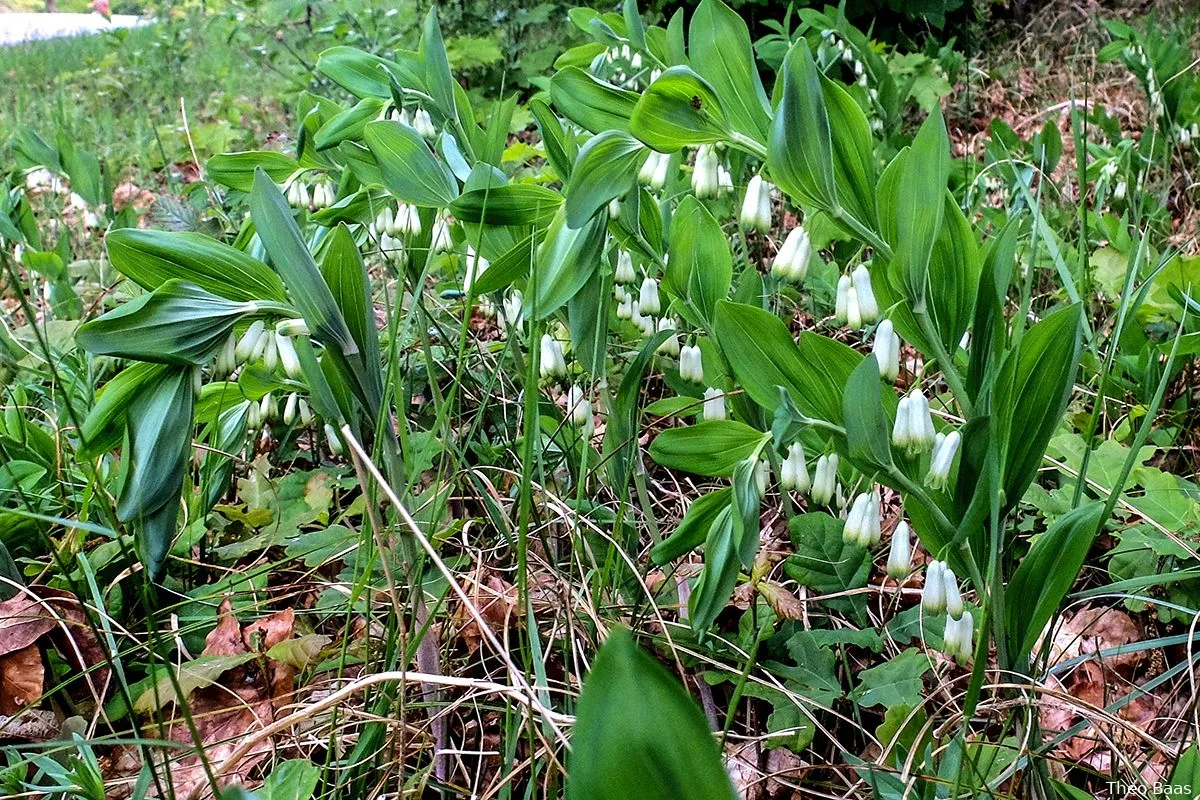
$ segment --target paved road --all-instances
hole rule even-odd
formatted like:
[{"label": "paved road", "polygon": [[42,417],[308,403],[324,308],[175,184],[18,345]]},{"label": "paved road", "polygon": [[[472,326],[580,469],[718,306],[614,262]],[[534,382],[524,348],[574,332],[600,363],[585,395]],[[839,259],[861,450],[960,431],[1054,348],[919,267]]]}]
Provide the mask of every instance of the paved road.
[{"label": "paved road", "polygon": [[114,15],[110,21],[95,13],[0,13],[0,46],[14,44],[34,40],[101,32],[118,27],[134,27],[144,23],[138,17],[130,15]]}]

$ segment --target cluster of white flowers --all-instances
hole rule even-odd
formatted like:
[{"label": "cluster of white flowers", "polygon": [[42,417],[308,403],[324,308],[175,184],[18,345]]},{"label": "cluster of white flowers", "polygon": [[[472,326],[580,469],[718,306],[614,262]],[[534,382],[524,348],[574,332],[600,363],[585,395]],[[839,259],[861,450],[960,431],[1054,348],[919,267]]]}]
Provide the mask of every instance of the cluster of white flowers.
[{"label": "cluster of white flowers", "polygon": [[974,628],[972,613],[966,610],[955,573],[946,562],[936,560],[929,563],[926,569],[925,582],[922,594],[922,610],[931,615],[947,614],[943,650],[949,656],[965,661],[972,657]]},{"label": "cluster of white flowers", "polygon": [[829,505],[834,499],[838,492],[837,477],[839,456],[835,453],[830,453],[819,456],[814,470],[810,498],[816,505]]},{"label": "cluster of white flowers", "polygon": [[287,202],[291,207],[299,209],[303,208],[313,211],[318,211],[333,204],[336,196],[336,189],[329,180],[320,176],[310,188],[300,177],[296,176],[290,180],[286,187],[285,197]]},{"label": "cluster of white flowers", "polygon": [[652,150],[640,169],[638,177],[639,182],[656,192],[661,191],[665,186],[669,171],[671,155]]},{"label": "cluster of white flowers", "polygon": [[585,391],[577,384],[573,384],[566,393],[566,408],[567,418],[571,425],[579,429],[581,434],[585,438],[590,438],[595,429],[595,422],[592,405]]},{"label": "cluster of white flowers", "polygon": [[[869,72],[866,65],[858,56],[851,45],[835,31],[828,29],[821,32],[826,46],[836,55],[834,56],[848,65],[854,74],[856,85],[865,90],[874,111],[878,114],[882,112],[877,89],[871,85]],[[883,123],[879,116],[873,116],[870,121],[871,131],[877,134],[881,133],[883,129]]]},{"label": "cluster of white flowers", "polygon": [[809,491],[812,485],[803,447],[797,440],[790,445],[786,457],[782,460],[780,480],[781,488],[786,491],[793,490],[803,494]]},{"label": "cluster of white flowers", "polygon": [[895,333],[893,324],[890,319],[885,319],[880,322],[875,331],[872,346],[872,351],[878,363],[881,379],[893,385],[899,376],[899,356],[901,344],[899,336]]},{"label": "cluster of white flowers", "polygon": [[681,346],[679,354],[679,374],[682,380],[697,383],[704,383],[704,376],[702,352],[699,346],[695,344]]},{"label": "cluster of white flowers", "polygon": [[813,250],[808,233],[802,226],[798,225],[790,231],[779,249],[773,262],[771,270],[772,274],[783,280],[795,282],[802,282],[806,277]]},{"label": "cluster of white flowers", "polygon": [[870,491],[860,493],[855,498],[848,513],[843,530],[843,541],[850,544],[856,544],[865,548],[875,547],[881,537],[881,502],[878,487],[872,487]]},{"label": "cluster of white flowers", "polygon": [[853,330],[858,330],[878,320],[880,312],[873,290],[869,271],[865,264],[861,264],[849,275],[843,274],[838,280],[835,302],[835,320],[837,324],[847,326]]},{"label": "cluster of white flowers", "polygon": [[713,387],[708,387],[704,390],[702,412],[703,419],[707,421],[722,420],[726,419],[726,408],[723,390]]}]

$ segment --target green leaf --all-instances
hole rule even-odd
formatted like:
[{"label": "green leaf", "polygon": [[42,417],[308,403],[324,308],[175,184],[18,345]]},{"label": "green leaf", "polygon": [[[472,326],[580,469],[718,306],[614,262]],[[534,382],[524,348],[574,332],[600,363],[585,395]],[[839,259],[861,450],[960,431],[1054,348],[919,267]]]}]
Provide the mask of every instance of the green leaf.
[{"label": "green leaf", "polygon": [[731,477],[737,464],[748,457],[760,446],[766,434],[736,420],[709,420],[684,427],[667,429],[658,435],[651,444],[650,455],[656,462],[665,467],[711,477]]},{"label": "green leaf", "polygon": [[216,155],[205,164],[205,173],[209,179],[235,190],[249,192],[253,185],[256,170],[261,169],[277,184],[282,184],[299,169],[300,165],[295,159],[282,153],[274,151],[248,151]]},{"label": "green leaf", "polygon": [[671,256],[665,272],[664,287],[667,292],[680,299],[698,314],[703,323],[711,324],[715,316],[717,303],[727,297],[732,279],[732,259],[728,243],[719,223],[709,210],[690,193],[680,203],[671,221]]},{"label": "green leaf", "polygon": [[532,268],[535,250],[547,232],[539,227],[523,237],[498,258],[492,261],[490,265],[475,281],[473,288],[478,295],[488,294],[505,289],[514,281],[526,276]]},{"label": "green leaf", "polygon": [[574,160],[573,153],[574,143],[568,140],[561,122],[544,101],[534,98],[529,101],[529,108],[536,121],[549,164],[564,181],[568,180]]},{"label": "green leaf", "polygon": [[550,95],[556,109],[565,117],[586,130],[596,133],[612,129],[629,132],[631,116],[638,101],[638,94],[602,81],[576,67],[569,67],[556,73],[550,81]]},{"label": "green leaf", "polygon": [[1018,503],[1039,469],[1050,438],[1057,430],[1071,394],[1082,348],[1081,321],[1082,307],[1076,304],[1052,313],[1026,331],[1016,352],[1011,351],[997,379],[992,405],[1002,452],[1004,502],[1002,515]]},{"label": "green leaf", "polygon": [[862,360],[852,373],[846,386],[844,402],[844,422],[849,456],[852,461],[887,471],[893,464],[890,446],[891,423],[885,410],[880,391],[886,391],[881,383],[878,362],[873,354]]},{"label": "green leaf", "polygon": [[627,630],[615,630],[601,649],[583,686],[573,732],[566,790],[568,800],[679,800],[735,800],[736,796],[702,711],[669,673],[637,647]]},{"label": "green leaf", "polygon": [[184,476],[190,452],[194,400],[192,368],[177,368],[167,370],[155,379],[145,383],[129,407],[124,471],[117,506],[117,518],[134,526],[136,549],[151,578],[156,580],[162,573],[174,534]]},{"label": "green leaf", "polygon": [[639,141],[623,131],[609,130],[594,136],[579,151],[566,192],[566,211],[568,224],[576,228],[581,227],[612,200],[624,196],[633,186],[639,170],[647,158],[648,152]]},{"label": "green leaf", "polygon": [[255,303],[230,301],[212,294],[191,283],[172,279],[162,284],[154,292],[134,299],[79,328],[76,339],[80,346],[92,353],[164,364],[204,365],[225,341],[236,323],[257,310]]},{"label": "green leaf", "polygon": [[598,381],[605,376],[607,353],[608,319],[608,306],[611,296],[611,275],[596,270],[582,289],[575,294],[567,304],[567,316],[575,359],[584,371]]},{"label": "green leaf", "polygon": [[306,759],[292,759],[278,764],[260,787],[254,793],[258,800],[311,800],[321,780],[322,771],[319,766]]},{"label": "green leaf", "polygon": [[388,60],[349,46],[336,46],[323,51],[318,57],[316,70],[359,98],[372,97],[386,99],[391,97],[390,73],[395,76],[401,86],[424,91],[423,65],[414,53],[401,51],[396,54],[398,60]]},{"label": "green leaf", "polygon": [[858,683],[851,696],[864,708],[881,705],[887,708],[899,706],[916,706],[922,703],[923,675],[933,667],[928,656],[917,648],[907,648],[891,660],[861,672]]},{"label": "green leaf", "polygon": [[613,490],[622,495],[626,492],[639,435],[637,403],[646,372],[654,357],[658,347],[669,336],[667,331],[657,333],[646,341],[636,356],[630,361],[613,402],[603,440],[603,454],[609,465],[609,472]]},{"label": "green leaf", "polygon": [[862,356],[843,344],[810,332],[801,333],[799,344],[792,341],[790,332],[778,317],[760,308],[744,304],[722,301],[717,304],[715,331],[717,340],[738,381],[749,397],[766,410],[773,411],[779,404],[778,386],[785,387],[800,410],[808,416],[842,425],[844,388],[852,371],[862,360]]},{"label": "green leaf", "polygon": [[63,168],[70,180],[71,190],[82,197],[91,206],[97,206],[106,202],[103,192],[103,181],[99,161],[95,155],[85,150],[76,147],[64,129],[60,129],[57,138],[59,154]]},{"label": "green leaf", "polygon": [[145,384],[159,380],[168,367],[158,364],[137,362],[124,369],[97,392],[94,404],[80,427],[81,444],[80,457],[91,458],[113,449],[120,443],[129,406]]},{"label": "green leaf", "polygon": [[1021,665],[1032,650],[1045,627],[1074,583],[1099,529],[1100,518],[1104,504],[1097,500],[1078,506],[1059,519],[1037,538],[1011,579],[1006,592],[1013,600],[1008,605],[1007,621],[1010,652],[1014,664]]},{"label": "green leaf", "polygon": [[1195,789],[1200,783],[1200,744],[1193,742],[1186,750],[1181,753],[1169,780],[1166,785],[1160,787],[1164,797],[1175,797],[1179,798],[1195,796]]},{"label": "green leaf", "polygon": [[175,677],[164,677],[148,688],[134,700],[133,710],[145,714],[164,709],[171,704],[180,704],[186,701],[195,690],[216,685],[225,672],[242,665],[257,657],[256,653],[240,653],[227,655],[203,655],[181,664]]},{"label": "green leaf", "polygon": [[770,125],[770,105],[756,67],[748,27],[741,16],[720,0],[702,0],[692,16],[689,34],[692,66],[713,87],[734,129],[762,144],[767,143]]},{"label": "green leaf", "polygon": [[360,137],[366,124],[377,119],[386,104],[385,100],[370,97],[362,99],[352,107],[340,113],[323,124],[315,133],[313,143],[317,150],[325,150],[335,146],[348,139],[356,139]]},{"label": "green leaf", "polygon": [[367,270],[353,236],[345,225],[339,225],[328,238],[320,266],[321,273],[331,292],[339,310],[362,357],[364,367],[365,391],[369,397],[368,408],[378,407],[382,400],[381,372],[382,368],[378,331]]},{"label": "green leaf", "polygon": [[651,148],[666,153],[674,152],[685,146],[725,141],[730,138],[728,125],[719,99],[710,86],[693,70],[683,65],[667,68],[643,93],[631,114],[629,129],[631,133]]},{"label": "green leaf", "polygon": [[448,167],[437,159],[422,137],[410,127],[394,121],[375,121],[364,126],[364,140],[378,164],[384,184],[393,195],[406,202],[422,207],[445,208],[458,196],[458,187]]},{"label": "green leaf", "polygon": [[985,252],[976,295],[967,380],[967,388],[973,398],[977,397],[992,366],[1000,363],[1007,340],[1007,333],[1003,309],[1014,270],[1019,224],[1011,220],[998,235],[992,237]]},{"label": "green leaf", "polygon": [[721,510],[729,506],[732,500],[732,487],[727,487],[703,495],[690,502],[688,508],[676,529],[671,535],[655,546],[651,552],[651,560],[656,564],[662,566],[672,561],[704,543],[708,533]]},{"label": "green leaf", "polygon": [[[452,75],[440,27],[438,21],[436,8],[431,7],[427,13],[423,22],[418,54],[420,58],[425,64],[425,78],[427,90],[444,117],[455,121],[459,119],[455,90],[458,86]],[[467,117],[467,121],[473,125],[473,117]]]},{"label": "green leaf", "polygon": [[719,614],[728,604],[736,584],[742,563],[739,557],[741,530],[733,504],[725,506],[718,511],[706,537],[704,551],[704,566],[689,598],[688,611],[689,622],[693,630],[701,637],[709,630]]},{"label": "green leaf", "polygon": [[899,179],[902,190],[899,194],[895,210],[894,265],[893,270],[898,276],[915,311],[924,311],[930,259],[941,228],[945,208],[944,199],[950,168],[949,138],[939,109],[928,116],[918,133],[911,148],[905,155]]},{"label": "green leaf", "polygon": [[300,310],[313,336],[327,345],[334,346],[347,356],[358,352],[358,348],[341,315],[331,292],[304,242],[299,229],[283,196],[263,171],[256,174],[250,198],[250,213],[258,236]]},{"label": "green leaf", "polygon": [[111,264],[123,274],[147,290],[153,291],[171,278],[186,280],[214,294],[236,301],[264,300],[286,303],[287,294],[278,274],[267,265],[243,252],[202,234],[186,232],[170,232],[126,228],[111,231],[104,239]]},{"label": "green leaf", "polygon": [[579,228],[571,228],[567,222],[565,207],[559,209],[537,253],[537,262],[535,298],[535,311],[538,318],[545,318],[566,304],[588,281],[598,266],[603,250],[608,214],[601,213]]},{"label": "green leaf", "polygon": [[772,179],[787,193],[797,200],[831,211],[836,204],[837,191],[835,185],[833,148],[829,120],[825,105],[822,77],[813,60],[807,41],[802,38],[791,47],[782,67],[782,92],[771,130],[767,162]]},{"label": "green leaf", "polygon": [[466,191],[451,203],[449,208],[454,217],[463,222],[502,226],[533,226],[544,227],[552,221],[564,198],[560,194],[544,187],[532,184],[510,184]]},{"label": "green leaf", "polygon": [[790,535],[796,552],[785,561],[784,568],[787,575],[802,585],[810,588],[820,594],[833,594],[866,586],[871,564],[870,553],[866,549],[844,542],[842,536],[843,522],[823,512],[810,511],[793,517],[789,524]]}]

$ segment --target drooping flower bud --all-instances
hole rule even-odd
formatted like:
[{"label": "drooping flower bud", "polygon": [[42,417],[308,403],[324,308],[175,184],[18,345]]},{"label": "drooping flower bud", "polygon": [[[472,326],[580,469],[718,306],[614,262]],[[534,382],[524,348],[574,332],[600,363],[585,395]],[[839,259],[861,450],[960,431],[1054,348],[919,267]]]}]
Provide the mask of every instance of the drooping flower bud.
[{"label": "drooping flower bud", "polygon": [[817,461],[812,484],[811,500],[818,505],[827,505],[833,500],[837,490],[838,455],[835,453],[821,454]]},{"label": "drooping flower bud", "polygon": [[849,317],[849,310],[850,294],[853,289],[851,278],[846,275],[840,275],[836,289],[834,321],[837,325],[841,326],[847,324]]},{"label": "drooping flower bud", "polygon": [[795,441],[789,447],[788,452],[781,464],[780,484],[783,490],[793,490],[803,493],[807,493],[812,486],[802,443]]},{"label": "drooping flower bud", "polygon": [[257,354],[261,353],[264,346],[263,339],[265,332],[265,322],[256,319],[249,327],[238,342],[235,348],[235,355],[238,363],[245,363],[255,358]]},{"label": "drooping flower bud", "polygon": [[864,264],[860,264],[853,272],[852,278],[861,315],[862,322],[869,324],[875,322],[879,317],[879,308],[874,294],[868,269]]},{"label": "drooping flower bud", "polygon": [[656,315],[661,312],[661,305],[658,281],[648,275],[641,284],[638,301],[640,310],[645,314]]},{"label": "drooping flower bud", "polygon": [[237,358],[236,354],[237,340],[231,331],[225,341],[215,360],[214,367],[214,374],[221,376],[227,376],[232,373],[237,366]]},{"label": "drooping flower bud", "polygon": [[946,567],[943,561],[930,561],[926,569],[924,586],[922,592],[922,607],[924,612],[935,615],[940,614],[946,609],[945,581],[943,571]]},{"label": "drooping flower bud", "polygon": [[678,320],[666,317],[661,317],[657,324],[657,332],[672,331],[657,349],[658,353],[671,356],[678,356],[681,350],[677,333],[675,333],[679,325]]},{"label": "drooping flower bud", "polygon": [[809,262],[812,254],[812,248],[807,231],[800,225],[791,230],[780,248],[772,265],[772,274],[782,279],[797,282],[803,281],[807,275]]},{"label": "drooping flower bud", "polygon": [[723,194],[734,191],[734,187],[731,174],[723,165],[718,164],[717,170],[718,182],[718,189],[720,194]]},{"label": "drooping flower bud", "polygon": [[613,220],[619,219],[621,214],[622,206],[619,198],[615,198],[610,200],[607,207],[609,218]]},{"label": "drooping flower bud", "polygon": [[703,407],[703,417],[705,421],[720,420],[726,419],[726,411],[724,394],[720,389],[713,387],[709,387],[705,389]]},{"label": "drooping flower bud", "polygon": [[770,193],[773,186],[762,179],[761,175],[756,174],[748,182],[745,195],[741,209],[740,222],[744,229],[753,230],[764,233],[770,229],[771,221],[771,202]]},{"label": "drooping flower bud", "polygon": [[907,452],[910,448],[912,441],[910,399],[906,394],[899,401],[891,437],[892,446]]},{"label": "drooping flower bud", "polygon": [[893,384],[897,379],[899,374],[899,361],[900,341],[899,337],[894,331],[893,324],[890,319],[885,319],[880,322],[875,331],[872,350],[879,366],[881,379]]},{"label": "drooping flower bud", "polygon": [[661,191],[665,185],[669,167],[670,155],[652,150],[640,170],[638,178],[639,182],[656,192]]},{"label": "drooping flower bud", "polygon": [[936,433],[931,417],[928,400],[918,388],[914,388],[909,394],[909,431],[910,435],[909,448],[910,457],[931,450],[936,442]]},{"label": "drooping flower bud", "polygon": [[413,127],[420,136],[427,139],[433,139],[437,134],[437,130],[428,112],[421,108],[417,108],[413,115]]},{"label": "drooping flower bud", "polygon": [[335,455],[341,455],[345,453],[345,448],[338,431],[333,425],[326,423],[324,427],[325,436],[331,453]]},{"label": "drooping flower bud", "polygon": [[961,442],[961,434],[957,431],[953,431],[937,442],[932,455],[929,470],[924,481],[926,486],[940,492],[946,488],[954,459]]},{"label": "drooping flower bud", "polygon": [[965,611],[959,619],[947,617],[943,641],[943,653],[965,664],[972,659],[974,648],[974,625],[973,614],[969,611]]},{"label": "drooping flower bud", "polygon": [[633,307],[634,301],[631,295],[626,294],[618,299],[618,305],[616,311],[618,319],[632,320],[633,316]]},{"label": "drooping flower bud", "polygon": [[480,255],[468,244],[465,255],[466,269],[463,284],[464,290],[469,293],[473,284],[486,270],[490,266],[490,262],[485,258]]},{"label": "drooping flower bud", "polygon": [[448,222],[443,216],[435,222],[432,234],[430,247],[431,253],[448,252],[452,249],[453,245]]},{"label": "drooping flower bud", "polygon": [[681,379],[703,384],[704,378],[702,353],[698,345],[685,345],[680,349],[679,360],[679,371]]},{"label": "drooping flower bud", "polygon": [[614,279],[617,284],[633,284],[636,280],[636,274],[633,265],[631,256],[629,252],[623,250],[618,253],[616,268],[614,274]]},{"label": "drooping flower bud", "polygon": [[760,497],[764,496],[767,490],[770,474],[770,464],[765,460],[760,459],[756,461],[754,469],[755,484]]},{"label": "drooping flower bud", "polygon": [[549,334],[543,334],[540,344],[540,374],[543,379],[552,379],[566,376],[567,370],[561,344]]},{"label": "drooping flower bud", "polygon": [[389,232],[394,236],[416,236],[420,235],[422,228],[419,209],[407,203],[400,203],[395,211],[393,229]]},{"label": "drooping flower bud", "polygon": [[517,327],[519,324],[523,307],[523,296],[519,289],[512,289],[505,297],[502,303],[502,318],[504,328]]},{"label": "drooping flower bud", "polygon": [[696,152],[692,181],[693,190],[697,198],[704,199],[715,197],[718,192],[718,171],[719,161],[715,148],[711,145],[701,145]]},{"label": "drooping flower bud", "polygon": [[844,524],[842,539],[845,543],[866,546],[870,536],[868,519],[870,511],[870,496],[866,493],[860,493],[853,501]]},{"label": "drooping flower bud", "polygon": [[946,611],[951,617],[956,619],[961,618],[964,610],[964,604],[958,584],[957,576],[949,566],[943,562],[942,577],[945,585]]},{"label": "drooping flower bud", "polygon": [[296,392],[291,392],[287,397],[284,408],[282,417],[284,424],[290,426],[295,422],[298,408],[299,396]]},{"label": "drooping flower bud", "polygon": [[592,418],[592,410],[591,405],[582,388],[577,385],[572,385],[567,392],[566,398],[567,410],[571,424],[577,427],[584,427]]},{"label": "drooping flower bud", "polygon": [[911,568],[912,547],[910,527],[906,521],[901,520],[893,531],[886,570],[889,577],[899,581],[907,577]]},{"label": "drooping flower bud", "polygon": [[297,352],[291,338],[281,334],[277,331],[275,335],[275,344],[279,364],[288,378],[296,380],[302,378],[303,372]]}]

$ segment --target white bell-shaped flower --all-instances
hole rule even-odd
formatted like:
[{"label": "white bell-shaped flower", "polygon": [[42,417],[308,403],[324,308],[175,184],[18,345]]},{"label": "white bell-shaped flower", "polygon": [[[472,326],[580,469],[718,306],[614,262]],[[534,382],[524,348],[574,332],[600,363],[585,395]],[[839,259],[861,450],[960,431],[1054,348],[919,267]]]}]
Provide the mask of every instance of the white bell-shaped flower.
[{"label": "white bell-shaped flower", "polygon": [[620,284],[633,284],[636,280],[636,274],[633,265],[631,256],[629,252],[623,250],[618,253],[616,268],[614,274],[614,280]]},{"label": "white bell-shaped flower", "polygon": [[282,334],[277,331],[275,335],[275,343],[279,364],[288,378],[295,380],[302,378],[303,374],[299,358],[291,337]]},{"label": "white bell-shaped flower", "polygon": [[540,374],[543,379],[552,379],[566,376],[567,370],[561,344],[549,334],[543,334],[540,343]]},{"label": "white bell-shaped flower", "polygon": [[946,611],[952,618],[957,619],[961,618],[965,609],[958,583],[958,579],[954,572],[948,565],[944,565],[941,573],[944,585]]},{"label": "white bell-shaped flower", "polygon": [[812,486],[802,443],[795,441],[789,447],[787,455],[781,463],[780,485],[785,490],[793,490],[802,493],[808,492]]},{"label": "white bell-shaped flower", "polygon": [[924,612],[935,615],[941,614],[946,607],[945,581],[943,571],[946,567],[942,561],[930,561],[926,569],[925,580],[922,595],[922,608]]},{"label": "white bell-shaped flower", "polygon": [[805,279],[812,253],[812,249],[808,233],[803,227],[799,225],[791,230],[777,253],[772,266],[772,274],[784,280],[799,282]]},{"label": "white bell-shaped flower", "polygon": [[910,526],[902,519],[893,530],[886,569],[888,576],[896,580],[902,580],[907,577],[911,569],[912,547]]},{"label": "white bell-shaped flower", "polygon": [[715,197],[718,192],[718,168],[719,160],[713,145],[701,145],[696,153],[692,178],[692,187],[697,198],[704,199]]},{"label": "white bell-shaped flower", "polygon": [[885,319],[880,322],[875,331],[873,342],[872,351],[879,366],[881,379],[889,383],[893,383],[897,380],[899,373],[899,364],[900,342],[899,336],[895,333],[893,324],[890,319]]},{"label": "white bell-shaped flower", "polygon": [[264,336],[266,335],[265,324],[262,320],[255,320],[247,329],[238,342],[235,348],[235,358],[238,363],[245,363],[257,359],[265,348]]},{"label": "white bell-shaped flower", "polygon": [[846,275],[840,275],[836,288],[834,321],[838,326],[847,325],[849,318],[849,310],[850,294],[853,288],[852,281],[850,277]]},{"label": "white bell-shaped flower", "polygon": [[674,332],[678,329],[678,320],[667,317],[662,317],[658,322],[656,327],[658,332],[671,331],[667,338],[661,343],[657,349],[658,353],[670,356],[678,356],[681,351],[678,335]]},{"label": "white bell-shaped flower", "polygon": [[924,481],[925,485],[935,490],[940,491],[946,488],[953,463],[961,442],[961,434],[957,431],[953,431],[947,435],[938,437],[932,455],[929,470]]},{"label": "white bell-shaped flower", "polygon": [[568,390],[566,397],[567,413],[572,425],[582,428],[592,421],[592,411],[591,404],[582,388],[577,385],[572,385]]},{"label": "white bell-shaped flower", "polygon": [[412,126],[421,137],[428,139],[436,138],[437,130],[428,112],[421,108],[417,108],[414,113]]},{"label": "white bell-shaped flower", "polygon": [[705,421],[720,420],[726,419],[726,410],[724,393],[720,389],[713,387],[709,387],[704,390],[703,411],[703,417]]},{"label": "white bell-shaped flower", "polygon": [[680,377],[684,380],[699,383],[704,383],[704,377],[702,353],[698,345],[685,345],[680,349],[679,360],[679,369]]},{"label": "white bell-shaped flower", "polygon": [[638,301],[640,310],[645,314],[656,315],[661,312],[661,305],[658,281],[651,276],[647,276],[643,281],[640,288]]},{"label": "white bell-shaped flower", "polygon": [[828,505],[834,498],[837,491],[837,480],[838,456],[835,452],[821,455],[818,459],[815,467],[811,493],[811,500],[818,505]]},{"label": "white bell-shaped flower", "polygon": [[868,269],[865,265],[861,264],[852,272],[852,279],[860,311],[862,322],[870,324],[878,320],[880,311],[874,294]]},{"label": "white bell-shaped flower", "polygon": [[756,174],[748,182],[740,214],[740,223],[745,230],[755,230],[764,234],[770,227],[771,221],[770,184],[763,180],[761,175]]}]

